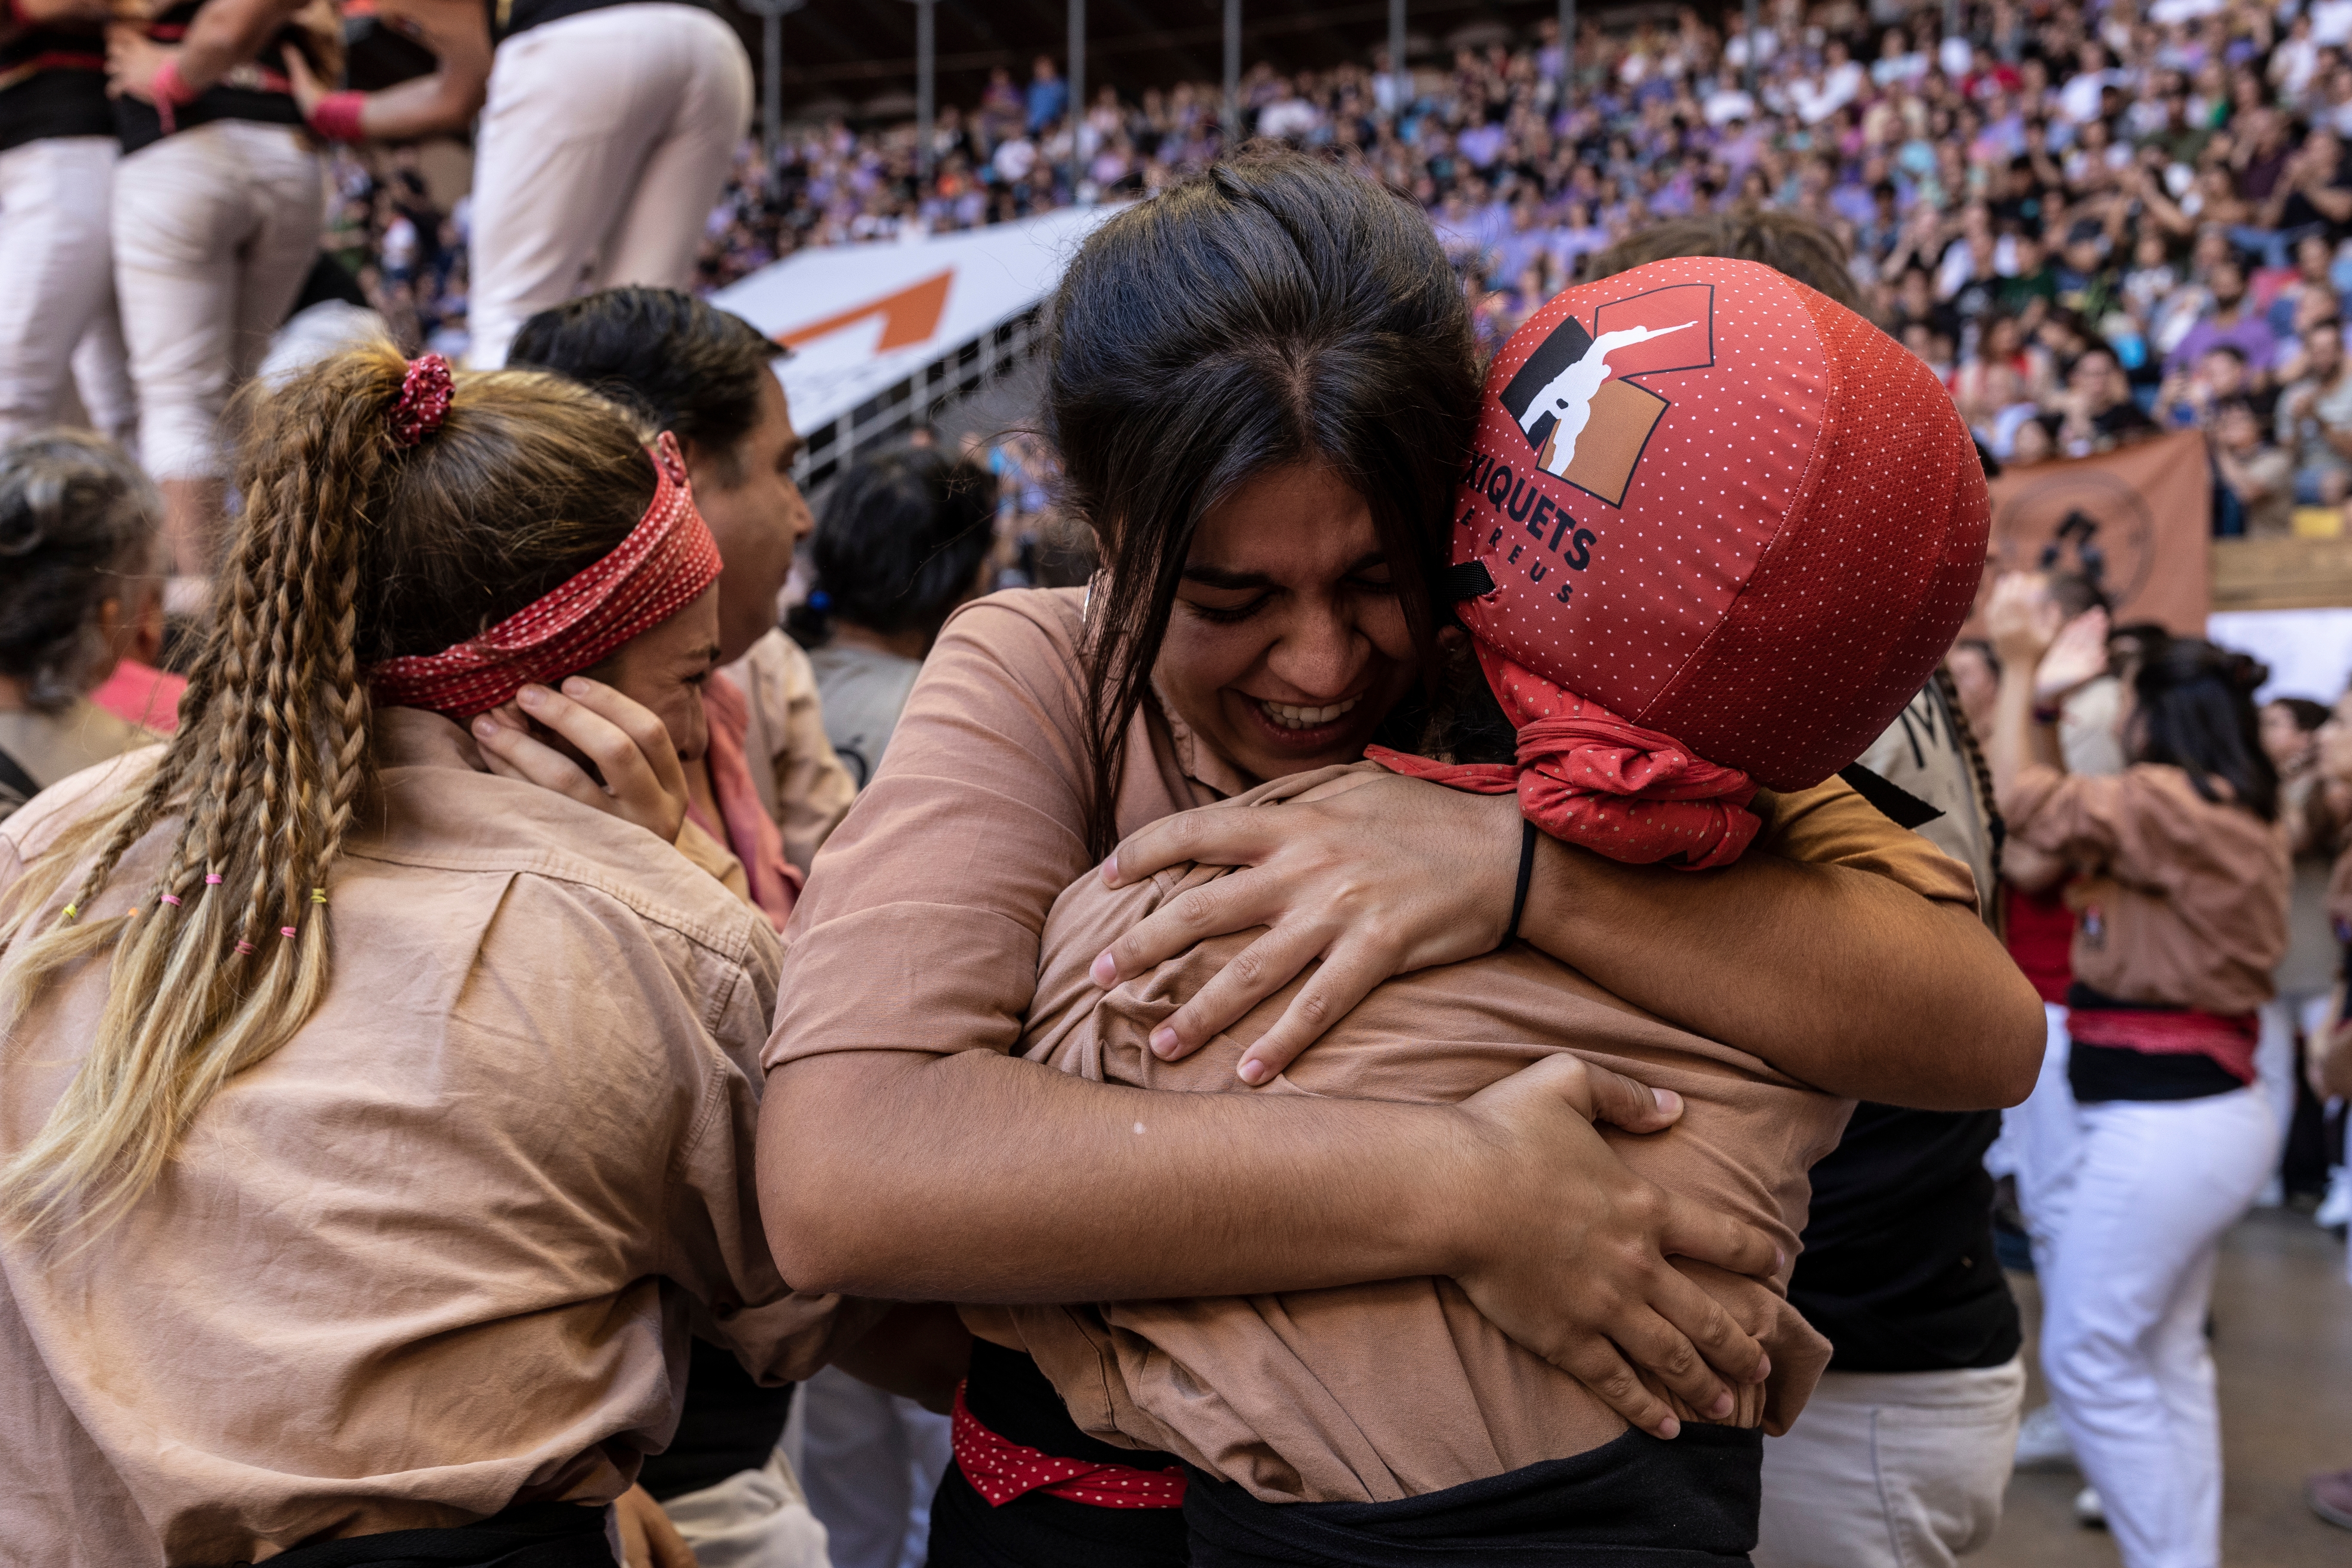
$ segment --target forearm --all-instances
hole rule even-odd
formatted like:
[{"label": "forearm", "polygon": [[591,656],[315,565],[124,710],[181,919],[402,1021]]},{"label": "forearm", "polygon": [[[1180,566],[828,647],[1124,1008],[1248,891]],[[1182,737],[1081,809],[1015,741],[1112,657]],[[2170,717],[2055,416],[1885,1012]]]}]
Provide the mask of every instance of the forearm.
[{"label": "forearm", "polygon": [[189,26],[177,58],[178,79],[190,92],[199,92],[215,84],[237,65],[255,59],[272,35],[301,8],[303,0],[207,0]]},{"label": "forearm", "polygon": [[769,1075],[760,1127],[759,1177],[763,1219],[781,1268],[797,1288],[909,1300],[1032,1302],[1244,1294],[1454,1271],[1463,1259],[1456,1220],[1487,1175],[1472,1121],[1450,1109],[1274,1094],[1175,1094],[1096,1083],[991,1051],[971,1050],[940,1058],[914,1052],[846,1052],[788,1062]]},{"label": "forearm", "polygon": [[488,61],[484,59],[478,73],[454,68],[449,61],[432,76],[408,80],[367,95],[361,111],[361,126],[370,140],[402,141],[464,130],[478,110],[485,97]]},{"label": "forearm", "polygon": [[2063,768],[2063,758],[2058,750],[2054,725],[2039,724],[2035,718],[2035,670],[2028,661],[2011,660],[2004,668],[1998,689],[1990,732],[1985,738],[1986,756],[1999,805],[2005,815],[2013,812],[2018,801],[2017,785],[2025,769],[2035,764]]},{"label": "forearm", "polygon": [[1690,1029],[1756,1054],[1790,1075],[1832,1093],[1924,1109],[1971,1109],[2017,1103],[2032,1088],[2044,1027],[2039,998],[1971,910],[1927,900],[1892,880],[1864,871],[1753,854],[1723,871],[1695,873],[1622,864],[1546,839],[1520,934],[1621,997]]}]

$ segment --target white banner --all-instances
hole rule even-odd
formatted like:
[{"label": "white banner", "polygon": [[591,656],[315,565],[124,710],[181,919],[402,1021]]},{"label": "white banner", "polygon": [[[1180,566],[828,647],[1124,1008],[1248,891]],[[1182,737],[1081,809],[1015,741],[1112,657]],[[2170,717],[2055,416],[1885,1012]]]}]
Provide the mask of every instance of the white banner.
[{"label": "white banner", "polygon": [[838,418],[943,355],[1037,304],[1055,288],[1065,266],[1088,232],[1117,207],[1061,209],[1029,219],[911,242],[889,241],[818,247],[800,251],[713,294],[712,302],[741,316],[794,353],[778,367],[796,426],[805,434]]}]

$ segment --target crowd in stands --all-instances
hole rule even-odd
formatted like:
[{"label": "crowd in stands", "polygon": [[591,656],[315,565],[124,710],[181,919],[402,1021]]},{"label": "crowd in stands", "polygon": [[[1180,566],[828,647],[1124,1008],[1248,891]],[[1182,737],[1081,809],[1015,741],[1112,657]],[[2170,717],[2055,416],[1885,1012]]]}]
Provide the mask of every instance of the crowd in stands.
[{"label": "crowd in stands", "polygon": [[[1491,348],[1605,247],[1662,216],[1771,207],[1803,213],[1834,230],[1878,319],[1944,376],[1989,452],[2004,464],[2089,453],[2155,430],[2199,427],[2212,440],[2217,532],[2333,531],[2352,471],[2352,376],[2347,374],[2340,300],[2352,271],[2352,0],[2158,0],[2152,5],[1970,4],[1952,37],[1941,5],[1891,0],[1780,0],[1752,41],[1736,7],[1718,27],[1686,7],[1675,25],[1578,37],[1568,93],[1554,26],[1391,76],[1385,58],[1289,76],[1260,64],[1241,83],[1240,132],[1323,149],[1424,204],[1477,298],[1481,334]],[[700,280],[716,289],[801,247],[965,229],[1067,205],[1145,195],[1210,161],[1224,144],[1219,88],[1201,82],[1130,95],[1106,85],[1075,122],[1056,63],[1039,58],[1024,83],[998,68],[977,104],[937,115],[930,177],[919,179],[913,125],[856,130],[840,119],[789,131],[771,154],[751,142],[706,234]],[[404,340],[445,345],[461,339],[466,299],[462,211],[437,211],[397,154],[369,169],[343,160],[337,221],[365,284]]]}]

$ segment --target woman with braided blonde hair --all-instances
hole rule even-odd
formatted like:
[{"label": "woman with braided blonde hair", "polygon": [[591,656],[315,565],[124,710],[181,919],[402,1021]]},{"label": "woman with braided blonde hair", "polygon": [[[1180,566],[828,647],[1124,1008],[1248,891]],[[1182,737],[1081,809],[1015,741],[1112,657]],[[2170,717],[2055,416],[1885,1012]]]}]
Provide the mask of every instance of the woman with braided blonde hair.
[{"label": "woman with braided blonde hair", "polygon": [[[173,740],[60,781],[0,826],[0,967],[9,1047],[0,1060],[0,1364],[2,1541],[46,1564],[378,1562],[612,1563],[611,1535],[646,1528],[630,1482],[675,1423],[691,1317],[769,1382],[814,1371],[838,1326],[837,1299],[795,1296],[775,1271],[751,1196],[756,1082],[779,959],[769,922],[677,852],[628,805],[677,755],[656,715],[577,671],[690,689],[715,655],[717,556],[670,439],[650,451],[615,407],[560,377],[514,371],[463,377],[376,345],[328,359],[254,408],[236,483],[247,502],[220,579],[222,616],[197,665]],[[572,737],[611,790],[566,795],[490,771],[464,724],[511,701]]]}]

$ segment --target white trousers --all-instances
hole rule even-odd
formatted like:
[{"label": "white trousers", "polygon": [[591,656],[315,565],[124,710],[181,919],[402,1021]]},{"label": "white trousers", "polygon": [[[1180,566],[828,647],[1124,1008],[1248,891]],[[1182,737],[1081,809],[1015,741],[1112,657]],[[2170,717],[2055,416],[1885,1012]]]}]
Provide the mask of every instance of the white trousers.
[{"label": "white trousers", "polygon": [[950,1420],[909,1400],[875,1388],[835,1368],[826,1368],[803,1384],[800,1398],[806,1415],[801,1456],[811,1505],[828,1528],[835,1568],[921,1568],[928,1552],[929,1502],[951,1458]]},{"label": "white trousers", "polygon": [[164,138],[122,158],[117,168],[112,203],[116,285],[140,410],[140,455],[150,474],[160,479],[215,479],[227,472],[219,424],[231,395],[258,366],[319,254],[323,215],[321,163],[295,127],[225,120],[203,124]]},{"label": "white trousers", "polygon": [[668,1500],[662,1507],[694,1552],[698,1568],[829,1568],[826,1529],[812,1513],[793,1471],[780,1450],[762,1469],[741,1471],[709,1488]]},{"label": "white trousers", "polygon": [[2275,1163],[2280,1138],[2270,1107],[2254,1089],[2196,1100],[2167,1102],[2113,1101],[2080,1108],[2078,1152],[2067,1175],[2046,1193],[2036,1254],[2044,1304],[2042,1357],[2053,1400],[2085,1479],[2097,1489],[2126,1568],[2219,1568],[2222,1470],[2214,1370],[2205,1330],[2221,1238],[2247,1208]]},{"label": "white trousers", "polygon": [[1764,1441],[1762,1506],[1755,1568],[1948,1568],[1958,1557],[1984,1547],[1999,1526],[2026,1382],[2021,1356],[1995,1368],[1904,1373],[1827,1373],[1788,1434]]},{"label": "white trousers", "polygon": [[67,416],[68,388],[74,388],[93,426],[115,439],[127,439],[135,426],[135,410],[115,304],[110,235],[110,198],[120,145],[112,137],[59,137],[37,140],[0,153],[0,442],[58,422]]},{"label": "white trousers", "polygon": [[627,283],[684,289],[692,282],[697,250],[748,122],[753,89],[750,59],[731,26],[699,7],[657,3],[611,5],[533,27],[499,46],[478,127],[471,211],[469,363],[476,369],[501,367],[515,334],[529,316],[586,292]]},{"label": "white trousers", "polygon": [[2067,1030],[2067,1008],[2045,1003],[2045,1055],[2033,1089],[2026,1100],[2001,1112],[2001,1131],[1986,1162],[1994,1173],[2014,1175],[2020,1210],[2037,1246],[2044,1237],[2048,1194],[2073,1169],[2078,1138],[2077,1111],[2069,1083],[2070,1038]]}]

